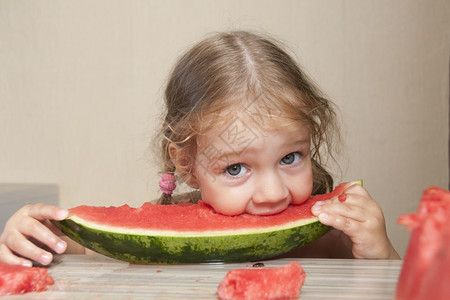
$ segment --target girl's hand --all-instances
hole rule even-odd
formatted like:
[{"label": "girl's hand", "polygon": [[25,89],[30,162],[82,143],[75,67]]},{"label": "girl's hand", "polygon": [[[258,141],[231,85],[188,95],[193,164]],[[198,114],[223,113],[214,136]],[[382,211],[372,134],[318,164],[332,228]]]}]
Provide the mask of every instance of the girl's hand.
[{"label": "girl's hand", "polygon": [[347,235],[352,240],[352,253],[355,258],[378,259],[398,259],[400,258],[388,238],[386,230],[384,217],[380,206],[374,201],[365,188],[357,184],[351,186],[344,191],[344,195],[334,197],[329,200],[317,202],[312,209],[312,213],[318,217],[321,223],[331,226]]},{"label": "girl's hand", "polygon": [[42,247],[47,247],[57,253],[62,253],[66,250],[67,244],[54,233],[58,231],[49,220],[62,220],[68,217],[68,210],[45,204],[25,205],[20,209],[6,222],[4,230],[0,237],[0,261],[5,263],[17,265],[32,266],[32,262],[26,258],[36,261],[43,265],[47,265],[52,261],[53,257],[52,253],[41,248],[36,244],[42,244]]}]

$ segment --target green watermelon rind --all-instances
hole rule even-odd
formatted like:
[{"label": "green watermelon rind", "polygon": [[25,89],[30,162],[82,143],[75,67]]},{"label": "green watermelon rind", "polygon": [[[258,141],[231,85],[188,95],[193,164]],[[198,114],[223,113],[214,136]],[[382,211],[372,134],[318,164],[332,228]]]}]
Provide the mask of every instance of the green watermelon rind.
[{"label": "green watermelon rind", "polygon": [[328,232],[331,228],[320,223],[315,216],[307,220],[303,220],[299,225],[282,229],[278,228],[272,231],[263,230],[262,232],[250,232],[225,235],[219,233],[215,235],[209,233],[202,236],[200,232],[197,236],[189,235],[147,235],[141,232],[137,234],[118,232],[95,228],[92,224],[83,224],[83,221],[73,217],[62,221],[54,221],[55,225],[65,234],[76,242],[89,249],[112,258],[133,263],[157,264],[202,263],[220,263],[254,261],[261,260],[283,254],[315,240]]}]

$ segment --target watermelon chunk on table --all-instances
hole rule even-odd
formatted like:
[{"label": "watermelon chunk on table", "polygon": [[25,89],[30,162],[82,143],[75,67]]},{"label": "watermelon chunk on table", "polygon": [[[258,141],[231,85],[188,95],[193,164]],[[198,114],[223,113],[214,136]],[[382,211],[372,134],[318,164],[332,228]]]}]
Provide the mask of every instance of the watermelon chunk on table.
[{"label": "watermelon chunk on table", "polygon": [[396,294],[396,300],[418,300],[422,299],[445,300],[450,299],[450,226],[447,225],[450,218],[450,192],[446,190],[436,187],[430,187],[424,191],[417,213],[413,213],[401,216],[397,221],[401,224],[407,225],[407,229],[413,230],[409,242],[397,285]]},{"label": "watermelon chunk on table", "polygon": [[298,262],[294,261],[284,266],[276,268],[254,269],[237,269],[229,271],[219,285],[217,293],[220,300],[256,299],[260,300],[271,299],[297,299],[306,276],[305,272]]},{"label": "watermelon chunk on table", "polygon": [[46,268],[36,267],[27,267],[16,265],[11,265],[3,263],[0,263],[0,296],[14,294],[21,294],[35,291],[38,292],[46,290],[47,286],[54,284],[54,280],[48,273]]}]

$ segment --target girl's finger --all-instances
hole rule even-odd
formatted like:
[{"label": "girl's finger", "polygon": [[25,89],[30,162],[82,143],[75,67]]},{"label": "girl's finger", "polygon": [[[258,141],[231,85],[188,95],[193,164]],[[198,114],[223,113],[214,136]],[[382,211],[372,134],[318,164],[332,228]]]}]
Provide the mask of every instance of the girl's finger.
[{"label": "girl's finger", "polygon": [[363,198],[368,199],[372,199],[372,198],[368,191],[362,186],[358,184],[354,184],[347,188],[343,193],[347,194],[351,194],[358,195]]},{"label": "girl's finger", "polygon": [[32,237],[34,239],[47,246],[54,251],[59,254],[63,253],[66,249],[67,245],[66,242],[53,233],[51,229],[50,229],[42,223],[34,219],[27,219],[27,220],[22,228],[19,228],[19,232],[23,235],[28,237]]},{"label": "girl's finger", "polygon": [[372,198],[368,198],[357,193],[346,192],[332,198],[324,202],[329,203],[341,204],[342,203],[349,204],[357,206],[364,208],[372,207],[373,205],[373,200],[370,199]]},{"label": "girl's finger", "polygon": [[33,266],[31,261],[24,258],[18,256],[13,253],[4,243],[0,243],[0,253],[1,261],[8,264],[13,265],[20,265],[29,267]]},{"label": "girl's finger", "polygon": [[338,230],[343,232],[351,238],[352,237],[357,233],[361,225],[359,221],[338,215],[332,215],[325,212],[323,212],[318,215],[319,220],[322,224],[330,226]]},{"label": "girl's finger", "polygon": [[7,237],[4,243],[10,250],[21,256],[26,257],[45,265],[49,264],[52,260],[53,256],[50,252],[45,251],[34,244],[18,232],[11,232]]},{"label": "girl's finger", "polygon": [[27,214],[28,216],[41,221],[48,219],[53,220],[62,220],[68,217],[69,212],[65,209],[50,205],[39,203],[41,204],[36,204],[27,206],[26,208]]},{"label": "girl's finger", "polygon": [[366,220],[369,213],[370,213],[371,209],[354,204],[352,198],[355,196],[347,194],[345,202],[339,202],[338,198],[323,202],[322,204],[314,205],[312,209],[313,214],[317,216],[321,213],[325,213],[328,215],[333,215],[337,217],[347,218],[352,219],[356,221],[362,222]]},{"label": "girl's finger", "polygon": [[43,224],[52,231],[52,233],[59,237],[59,236],[63,236],[64,234],[61,230],[54,225],[50,220],[45,220],[41,222]]}]

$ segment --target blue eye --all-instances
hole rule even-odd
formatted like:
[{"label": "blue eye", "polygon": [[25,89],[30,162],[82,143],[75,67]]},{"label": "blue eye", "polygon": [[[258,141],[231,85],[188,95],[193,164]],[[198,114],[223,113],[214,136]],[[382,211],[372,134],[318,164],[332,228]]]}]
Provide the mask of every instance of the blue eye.
[{"label": "blue eye", "polygon": [[280,163],[284,165],[289,165],[298,162],[300,159],[300,153],[298,152],[293,152],[288,154],[281,159]]},{"label": "blue eye", "polygon": [[232,176],[237,176],[245,174],[245,173],[247,170],[247,168],[243,165],[239,163],[238,164],[234,164],[227,167],[226,170],[227,173]]}]

